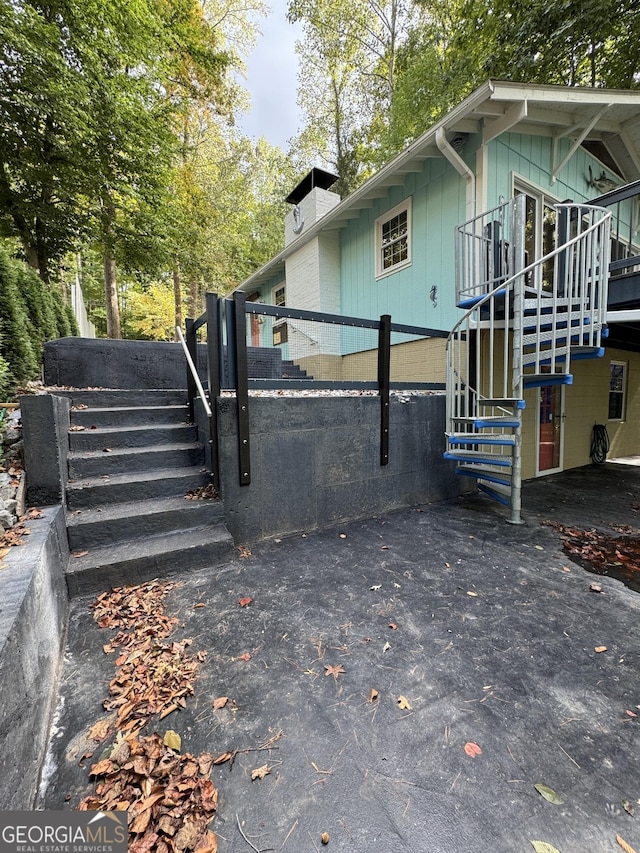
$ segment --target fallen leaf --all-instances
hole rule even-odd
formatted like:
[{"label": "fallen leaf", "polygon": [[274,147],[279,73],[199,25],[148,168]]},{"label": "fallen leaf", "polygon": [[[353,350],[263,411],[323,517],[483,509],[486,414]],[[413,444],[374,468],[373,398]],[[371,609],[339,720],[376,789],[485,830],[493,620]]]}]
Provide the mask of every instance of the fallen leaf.
[{"label": "fallen leaf", "polygon": [[397,700],[398,705],[401,710],[412,710],[412,707],[408,699],[404,695],[400,695]]},{"label": "fallen leaf", "polygon": [[194,609],[202,608],[206,606],[204,602],[199,602],[194,605]]},{"label": "fallen leaf", "polygon": [[239,599],[239,603],[241,607],[245,607],[251,604],[253,600],[251,597],[247,596]]},{"label": "fallen leaf", "polygon": [[103,448],[103,452],[108,453],[112,452],[111,448],[106,447],[108,448]]},{"label": "fallen leaf", "polygon": [[342,539],[346,539],[347,537],[347,535],[343,533],[342,533],[338,536]]},{"label": "fallen leaf", "polygon": [[163,744],[171,749],[175,750],[177,752],[181,752],[181,736],[173,730],[166,730],[163,740]]},{"label": "fallen leaf", "polygon": [[234,754],[233,752],[228,751],[214,758],[213,763],[214,765],[218,765],[230,760],[233,758]]},{"label": "fallen leaf", "polygon": [[478,595],[478,593],[474,591],[467,591],[467,595],[473,597],[477,597]]},{"label": "fallen leaf", "polygon": [[244,661],[248,661],[251,659],[251,655],[247,652],[246,652],[241,655],[240,655],[238,659]]},{"label": "fallen leaf", "polygon": [[626,799],[621,800],[621,805],[626,812],[631,816],[635,815],[634,814],[635,810],[632,804]]},{"label": "fallen leaf", "polygon": [[602,586],[599,584],[594,583],[590,584],[589,589],[590,591],[598,593],[602,593]]},{"label": "fallen leaf", "polygon": [[540,550],[542,551],[544,550],[543,546],[538,545],[534,545],[534,547],[536,550]]},{"label": "fallen leaf", "polygon": [[332,675],[336,681],[341,674],[345,674],[345,670],[343,669],[342,665],[324,665],[325,670],[325,676]]},{"label": "fallen leaf", "polygon": [[240,558],[247,558],[252,556],[252,553],[250,549],[245,546],[239,546],[238,550]]},{"label": "fallen leaf", "polygon": [[558,805],[562,804],[564,802],[556,792],[549,787],[545,785],[539,783],[534,785],[534,788],[548,801],[553,804]]},{"label": "fallen leaf", "polygon": [[105,740],[110,728],[112,720],[111,717],[100,721],[96,722],[89,732],[89,738],[98,742]]},{"label": "fallen leaf", "polygon": [[180,706],[174,703],[164,708],[160,715],[160,721],[166,717],[172,713],[180,707]]},{"label": "fallen leaf", "polygon": [[396,623],[391,622],[391,623],[388,624],[388,627],[393,630],[397,630],[398,627]]},{"label": "fallen leaf", "polygon": [[264,779],[266,775],[270,774],[271,770],[267,764],[253,770],[251,773],[251,780],[254,781],[258,779]]},{"label": "fallen leaf", "polygon": [[326,846],[329,842],[330,838],[329,833],[325,832],[323,832],[321,836],[321,843]]},{"label": "fallen leaf", "polygon": [[378,691],[373,688],[372,688],[370,692],[369,702],[372,703],[377,699],[379,694]]},{"label": "fallen leaf", "polygon": [[567,566],[563,566],[562,569],[565,572],[569,573],[571,572],[571,568]]},{"label": "fallen leaf", "polygon": [[391,649],[391,645],[389,642],[385,642],[384,646],[383,647],[383,653]]},{"label": "fallen leaf", "polygon": [[630,710],[626,709],[625,712],[629,717],[636,718],[638,715],[634,712]]},{"label": "fallen leaf", "polygon": [[596,646],[594,649],[596,653],[601,653],[607,651],[607,647],[603,645],[601,646]]},{"label": "fallen leaf", "polygon": [[370,587],[370,590],[373,591],[379,591],[382,587],[381,583]]},{"label": "fallen leaf", "polygon": [[560,851],[554,846],[544,841],[531,840],[530,842],[536,851],[536,853],[560,853]]},{"label": "fallen leaf", "polygon": [[473,742],[467,742],[464,747],[464,750],[466,754],[473,758],[477,756],[482,754],[482,750],[478,744]]},{"label": "fallen leaf", "polygon": [[621,848],[627,853],[636,853],[636,851],[623,839],[618,835],[616,835],[616,841]]},{"label": "fallen leaf", "polygon": [[225,696],[224,697],[220,697],[213,700],[213,709],[218,710],[225,707],[229,700],[229,697]]},{"label": "fallen leaf", "polygon": [[72,556],[75,558],[80,558],[85,556],[88,555],[89,551],[85,550],[86,551],[74,552],[73,551]]}]

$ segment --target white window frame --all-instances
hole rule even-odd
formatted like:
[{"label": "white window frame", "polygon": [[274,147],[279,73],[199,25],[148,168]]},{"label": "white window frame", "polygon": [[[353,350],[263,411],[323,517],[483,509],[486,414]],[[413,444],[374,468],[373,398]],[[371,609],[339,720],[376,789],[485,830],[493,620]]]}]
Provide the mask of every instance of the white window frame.
[{"label": "white window frame", "polygon": [[[626,407],[628,363],[616,360],[611,360],[609,364],[609,379],[608,402],[608,409],[610,409],[611,394],[619,394],[621,399],[621,417],[613,418],[608,417],[608,421],[617,423],[625,421]],[[612,369],[615,366],[622,368],[622,386],[620,390],[611,389]]]},{"label": "white window frame", "polygon": [[[399,204],[375,220],[375,278],[378,280],[410,266],[412,262],[412,198],[408,197]],[[385,224],[406,211],[407,221],[406,241],[407,249],[407,257],[385,269],[383,265],[383,228]]]},{"label": "white window frame", "polygon": [[[272,305],[277,306],[277,305],[284,306],[286,305],[286,282],[283,281],[277,285],[272,288],[271,295],[271,301]],[[276,302],[277,294],[281,289],[283,291],[284,299],[281,303]]]}]

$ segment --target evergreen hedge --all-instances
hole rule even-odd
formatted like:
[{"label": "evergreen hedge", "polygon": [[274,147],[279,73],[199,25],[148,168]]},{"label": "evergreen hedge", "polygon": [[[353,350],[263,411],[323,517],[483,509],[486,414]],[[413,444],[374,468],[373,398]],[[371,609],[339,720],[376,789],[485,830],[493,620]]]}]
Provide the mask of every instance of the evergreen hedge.
[{"label": "evergreen hedge", "polygon": [[12,258],[5,248],[0,245],[0,399],[9,399],[20,385],[40,377],[43,346],[45,341],[78,334],[77,325],[70,306],[65,305],[59,291],[54,287],[48,287],[36,274],[23,263]]}]

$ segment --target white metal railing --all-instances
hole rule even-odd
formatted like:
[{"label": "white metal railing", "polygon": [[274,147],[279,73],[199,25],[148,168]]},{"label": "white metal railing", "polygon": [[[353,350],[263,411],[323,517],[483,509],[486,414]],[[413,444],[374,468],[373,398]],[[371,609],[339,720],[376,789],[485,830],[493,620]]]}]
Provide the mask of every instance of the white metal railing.
[{"label": "white metal railing", "polygon": [[185,341],[184,336],[180,327],[176,325],[176,332],[183,349],[187,362],[198,392],[198,395],[202,401],[207,417],[211,419],[212,411],[202,385],[198,376],[197,371],[192,358]]},{"label": "white metal railing", "polygon": [[[606,316],[609,250],[610,211],[585,205],[557,205],[558,219],[566,222],[567,234],[559,234],[560,243],[549,253],[525,266],[523,245],[515,231],[524,229],[523,195],[500,207],[512,207],[514,216],[503,217],[510,220],[510,262],[514,270],[507,279],[500,275],[489,290],[490,279],[486,278],[477,286],[464,281],[457,291],[465,298],[474,298],[473,303],[452,329],[447,342],[447,418],[450,426],[452,420],[473,418],[472,398],[511,398],[522,394],[521,378],[524,367],[532,367],[537,374],[545,361],[554,373],[556,361],[564,360],[563,373],[568,370],[571,346],[598,347]],[[553,261],[553,281],[550,289],[534,285],[539,269]],[[469,274],[478,266],[475,262],[466,267]],[[531,316],[525,327],[525,311]],[[485,336],[474,333],[485,330]]]},{"label": "white metal railing", "polygon": [[[572,351],[585,357],[600,355],[601,334],[606,318],[610,244],[610,211],[595,206],[566,204],[556,206],[556,248],[542,257],[525,265],[524,241],[526,224],[525,196],[520,196],[461,227],[460,233],[470,248],[459,253],[457,291],[461,305],[468,308],[448,336],[446,351],[447,369],[446,411],[449,458],[457,459],[464,473],[482,479],[481,466],[486,480],[506,484],[512,523],[520,523],[521,431],[524,386],[553,381],[568,381]],[[497,222],[499,227],[487,229],[487,222]]]}]

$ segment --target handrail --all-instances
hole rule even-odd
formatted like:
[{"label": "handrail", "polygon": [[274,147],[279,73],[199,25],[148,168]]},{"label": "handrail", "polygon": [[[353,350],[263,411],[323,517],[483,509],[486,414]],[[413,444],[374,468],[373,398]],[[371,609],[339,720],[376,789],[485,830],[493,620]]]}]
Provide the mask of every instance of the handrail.
[{"label": "handrail", "polygon": [[176,326],[176,331],[183,349],[191,373],[197,388],[199,396],[202,401],[206,414],[210,418],[212,414],[212,411],[208,401],[207,401],[203,387],[198,376],[197,371],[187,347],[182,330],[179,326]]},{"label": "handrail", "polygon": [[[599,210],[605,214],[602,218],[560,246],[521,269],[505,280],[500,282],[495,288],[486,294],[467,310],[452,329],[448,337],[448,343],[464,322],[479,308],[494,297],[499,292],[505,290],[513,284],[516,280],[544,264],[547,261],[565,251],[571,246],[579,242],[588,234],[596,230],[608,219],[612,219],[612,213],[604,208],[592,206],[587,204],[560,204],[553,206],[557,209],[562,207],[569,208],[582,207],[592,210]],[[531,288],[539,297],[546,294],[535,288]]]}]

